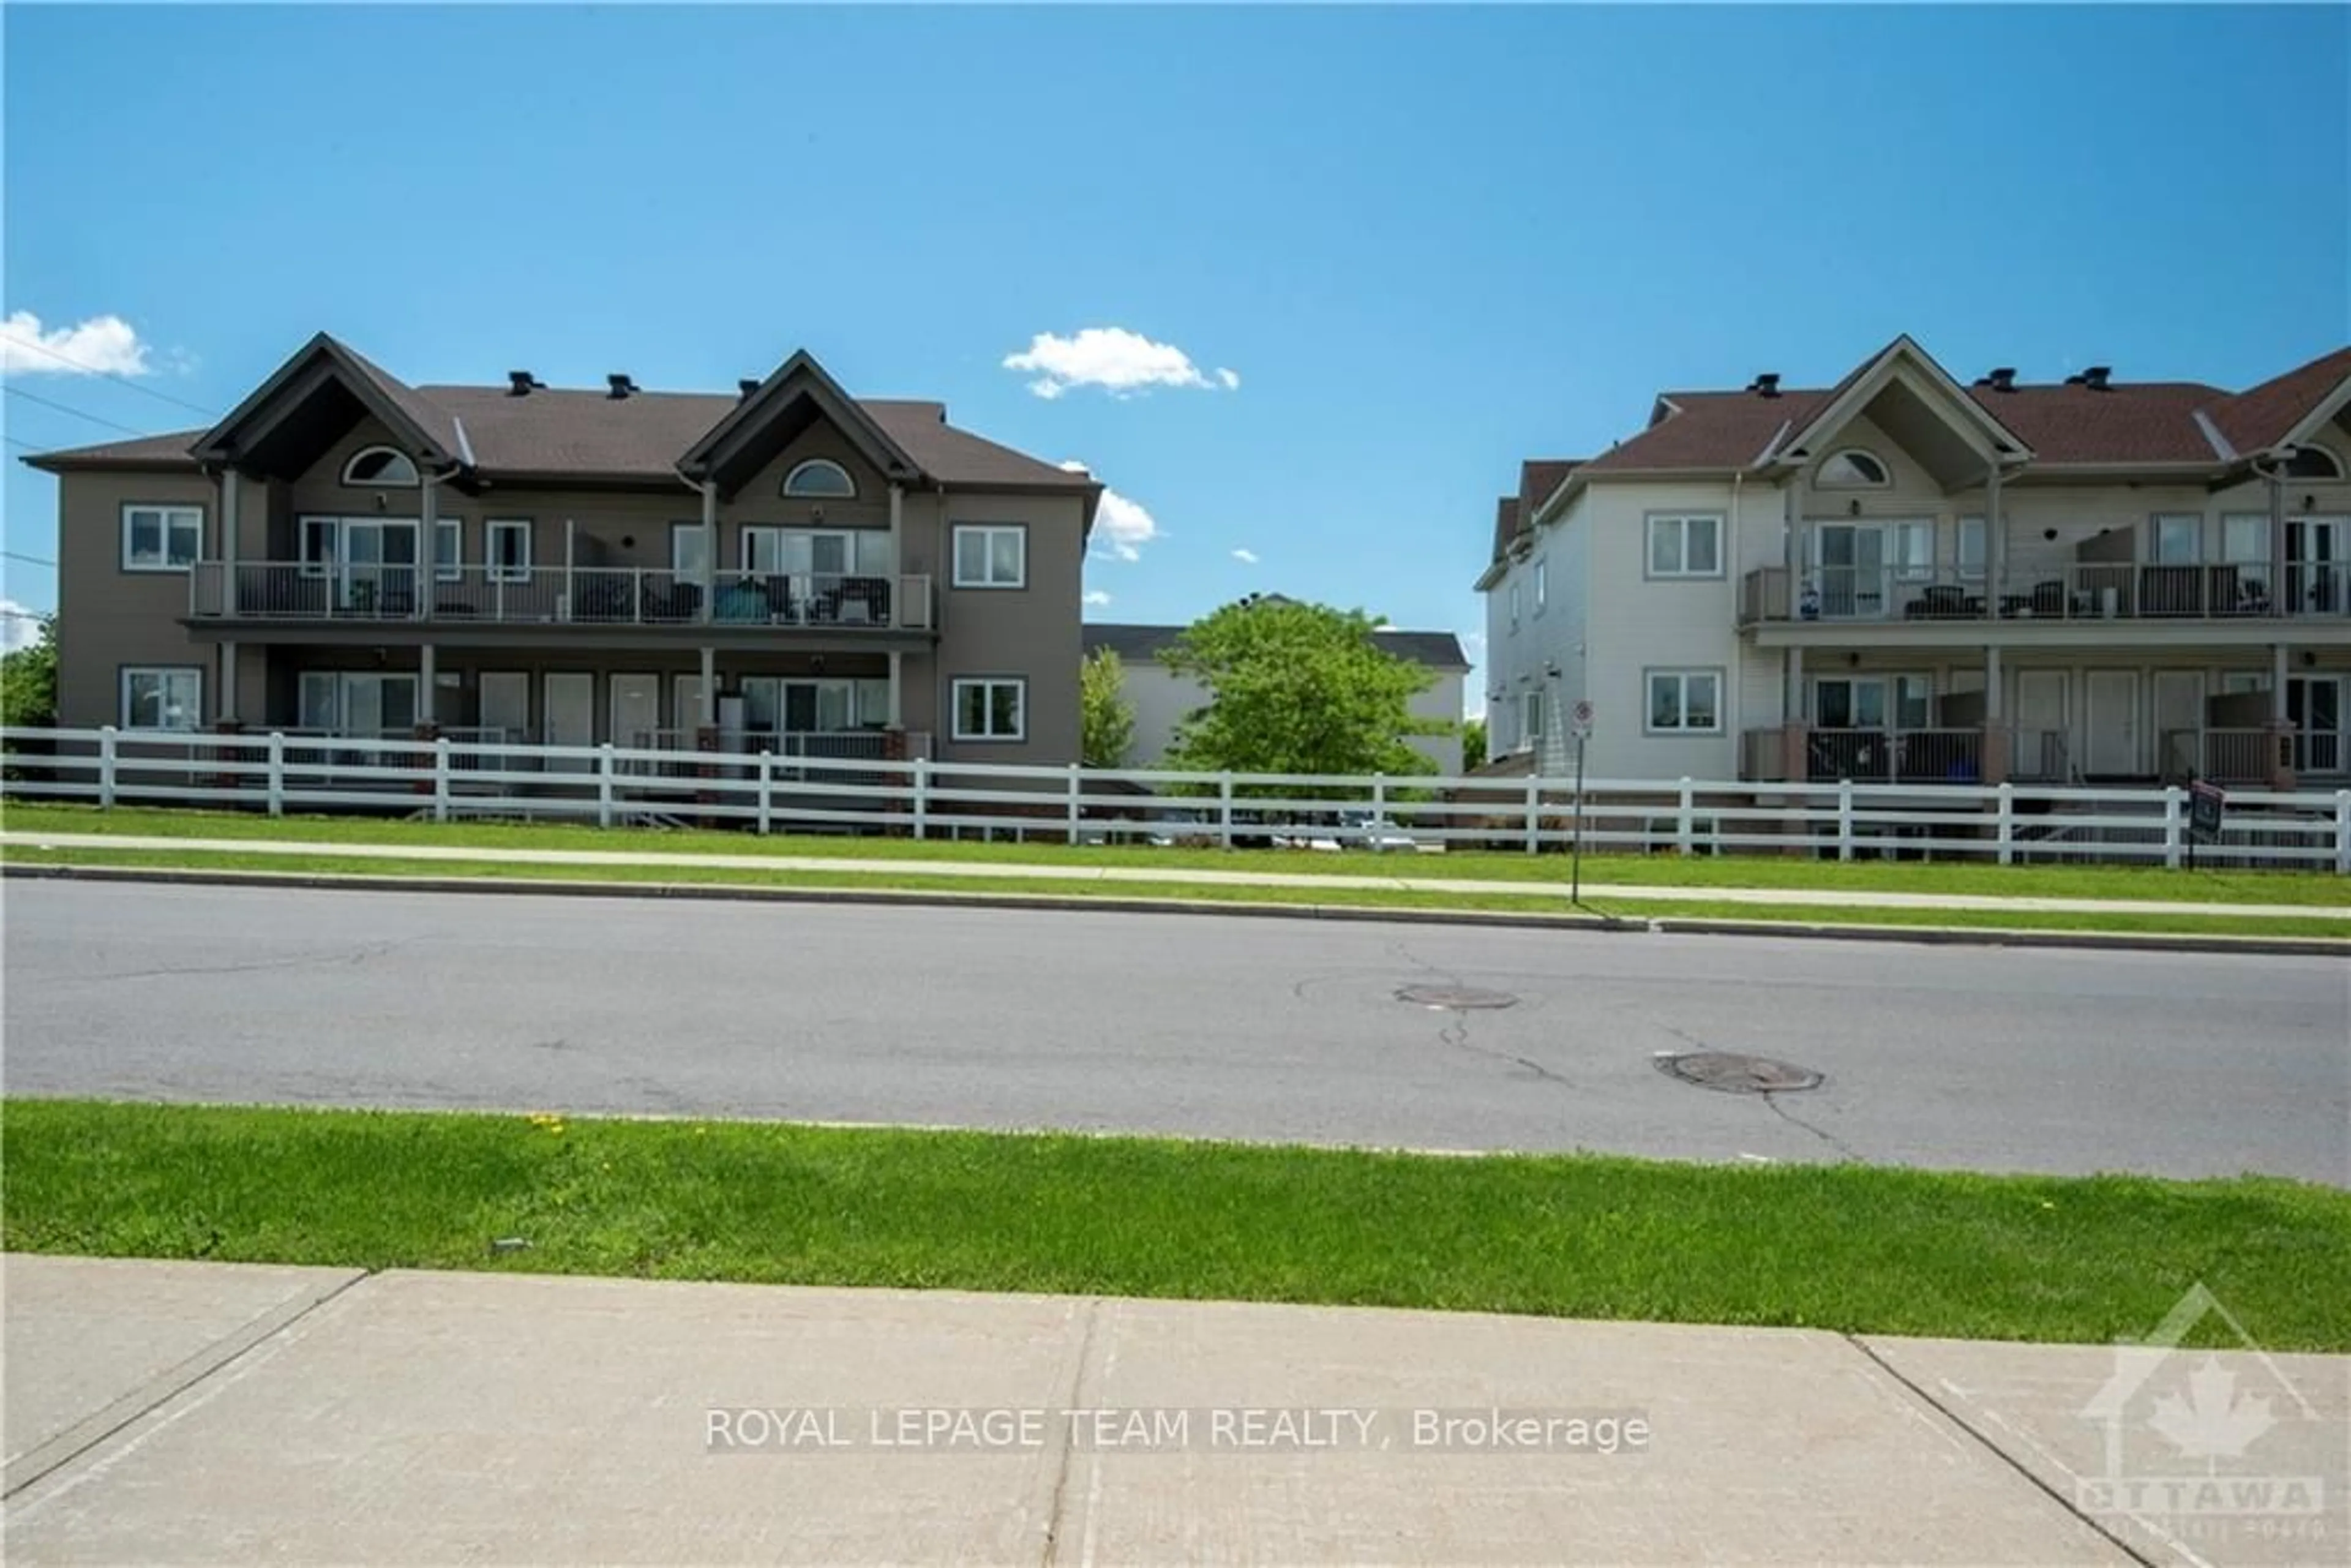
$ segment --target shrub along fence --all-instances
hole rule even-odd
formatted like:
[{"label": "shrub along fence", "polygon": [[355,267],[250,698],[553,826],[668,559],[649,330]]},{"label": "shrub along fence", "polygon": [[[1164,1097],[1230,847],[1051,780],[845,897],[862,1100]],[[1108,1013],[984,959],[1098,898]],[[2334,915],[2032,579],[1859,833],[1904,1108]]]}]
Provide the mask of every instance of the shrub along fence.
[{"label": "shrub along fence", "polygon": [[2005,863],[2060,861],[2294,867],[2351,874],[2351,790],[2231,791],[2218,840],[2196,844],[2184,789],[1595,779],[1531,778],[1272,775],[1016,766],[625,747],[535,746],[510,740],[119,730],[0,729],[11,796],[93,802],[223,807],[268,812],[362,811],[432,818],[536,818],[619,824],[735,825],[756,832],[868,831],[923,838],[987,836],[1076,842],[1137,841],[1411,852],[1455,847],[1522,852],[1769,852],[1839,859],[1983,859]]}]

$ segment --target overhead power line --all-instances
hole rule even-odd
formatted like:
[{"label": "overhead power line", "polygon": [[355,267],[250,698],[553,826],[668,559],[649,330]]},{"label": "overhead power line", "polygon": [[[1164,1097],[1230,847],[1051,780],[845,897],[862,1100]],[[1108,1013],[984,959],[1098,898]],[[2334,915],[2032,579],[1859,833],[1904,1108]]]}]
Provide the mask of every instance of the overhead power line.
[{"label": "overhead power line", "polygon": [[143,437],[152,434],[43,397],[10,383],[0,390],[31,402],[136,437]]},{"label": "overhead power line", "polygon": [[8,338],[5,342],[10,350],[24,349],[41,354],[84,373],[102,377],[214,420],[216,416],[203,407],[118,372],[89,364],[41,343],[20,338]]},{"label": "overhead power line", "polygon": [[57,561],[13,551],[0,550],[0,558],[16,561],[26,564],[56,570]]}]

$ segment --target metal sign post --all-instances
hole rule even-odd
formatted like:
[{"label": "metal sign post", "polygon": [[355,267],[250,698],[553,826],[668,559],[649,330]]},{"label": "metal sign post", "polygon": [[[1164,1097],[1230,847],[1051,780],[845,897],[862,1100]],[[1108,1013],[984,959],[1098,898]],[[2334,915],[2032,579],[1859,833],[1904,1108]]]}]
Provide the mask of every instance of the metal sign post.
[{"label": "metal sign post", "polygon": [[2196,865],[2196,850],[2199,843],[2216,843],[2221,838],[2226,796],[2224,790],[2206,780],[2190,776],[2189,784],[2189,820],[2187,850],[2188,869],[2192,872]]},{"label": "metal sign post", "polygon": [[1572,833],[1572,874],[1571,904],[1580,904],[1581,860],[1583,821],[1583,805],[1585,752],[1592,727],[1593,707],[1589,700],[1579,700],[1573,708],[1573,734],[1575,744],[1575,778],[1573,794],[1574,819]]}]

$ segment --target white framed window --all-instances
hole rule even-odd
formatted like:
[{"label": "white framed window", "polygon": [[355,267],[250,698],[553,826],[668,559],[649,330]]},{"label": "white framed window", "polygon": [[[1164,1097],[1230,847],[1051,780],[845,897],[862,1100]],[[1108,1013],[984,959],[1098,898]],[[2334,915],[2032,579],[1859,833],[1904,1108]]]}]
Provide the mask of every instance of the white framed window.
[{"label": "white framed window", "polygon": [[1721,733],[1722,724],[1719,704],[1722,673],[1719,669],[1698,670],[1651,670],[1644,672],[1647,695],[1645,727],[1646,733],[1669,735]]},{"label": "white framed window", "polygon": [[532,523],[526,519],[490,519],[485,524],[486,551],[491,581],[523,582],[529,580],[532,571]]},{"label": "white framed window", "polygon": [[956,588],[1019,589],[1026,587],[1026,525],[978,525],[960,524],[954,527],[954,583]]},{"label": "white framed window", "polygon": [[1544,734],[1544,703],[1541,692],[1528,692],[1521,695],[1520,735],[1523,740],[1530,743],[1540,738]]},{"label": "white framed window", "polygon": [[2194,565],[2200,560],[2204,517],[2199,514],[2156,514],[2150,520],[2150,560],[2157,565]]},{"label": "white framed window", "polygon": [[300,673],[297,708],[301,727],[360,737],[394,737],[413,732],[416,723],[420,676],[411,673],[308,670]]},{"label": "white framed window", "polygon": [[193,731],[201,727],[203,673],[199,666],[125,666],[120,670],[119,723],[127,729]]},{"label": "white framed window", "polygon": [[[755,525],[741,529],[739,549],[741,570],[758,574],[831,577],[850,574],[857,564],[857,540],[872,530],[816,530]],[[886,535],[872,534],[886,542]]]},{"label": "white framed window", "polygon": [[1884,488],[1890,485],[1890,472],[1884,461],[1865,448],[1847,448],[1834,454],[1822,463],[1814,481],[1816,487],[1828,489]]},{"label": "white framed window", "polygon": [[671,569],[675,577],[682,580],[700,581],[711,562],[707,531],[699,521],[673,523],[671,527]]},{"label": "white framed window", "polygon": [[2322,482],[2340,481],[2346,476],[2342,459],[2326,446],[2305,444],[2297,448],[2283,467],[2287,478]]},{"label": "white framed window", "polygon": [[1955,545],[1958,575],[1964,580],[1980,580],[1983,579],[1987,570],[1988,550],[1985,518],[1980,516],[1959,517]]},{"label": "white framed window", "polygon": [[463,520],[456,518],[438,518],[435,524],[434,554],[435,579],[441,581],[457,581],[463,579]]},{"label": "white framed window", "polygon": [[413,458],[392,447],[376,445],[363,448],[348,459],[341,472],[340,483],[347,486],[370,487],[417,487],[420,484],[419,469]]},{"label": "white framed window", "polygon": [[1724,575],[1721,550],[1721,516],[1713,514],[1651,514],[1647,519],[1647,576],[1657,579],[1717,578]]},{"label": "white framed window", "polygon": [[201,557],[204,513],[201,507],[131,503],[122,507],[121,569],[127,571],[186,571]]},{"label": "white framed window", "polygon": [[952,691],[953,737],[957,741],[1025,741],[1026,679],[1015,677],[972,677],[955,679]]},{"label": "white framed window", "polygon": [[1520,622],[1521,599],[1520,585],[1514,576],[1509,584],[1507,595],[1509,623],[1513,629]]},{"label": "white framed window", "polygon": [[1538,559],[1533,564],[1533,592],[1534,612],[1539,615],[1542,613],[1547,604],[1547,563],[1545,559]]},{"label": "white framed window", "polygon": [[825,458],[812,458],[799,463],[786,475],[779,493],[786,497],[818,498],[855,498],[856,489],[853,479],[841,465]]}]

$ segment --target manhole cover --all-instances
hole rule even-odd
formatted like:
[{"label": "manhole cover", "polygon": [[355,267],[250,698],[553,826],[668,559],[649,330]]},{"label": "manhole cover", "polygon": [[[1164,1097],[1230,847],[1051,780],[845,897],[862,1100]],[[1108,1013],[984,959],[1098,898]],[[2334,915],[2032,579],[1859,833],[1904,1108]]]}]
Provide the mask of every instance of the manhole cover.
[{"label": "manhole cover", "polygon": [[1459,986],[1417,985],[1402,988],[1395,994],[1400,1001],[1428,1008],[1446,1009],[1491,1009],[1513,1006],[1518,998],[1508,992]]},{"label": "manhole cover", "polygon": [[1698,1086],[1729,1092],[1762,1093],[1812,1090],[1824,1082],[1822,1073],[1775,1060],[1738,1053],[1708,1051],[1658,1056],[1656,1065],[1668,1075]]}]

